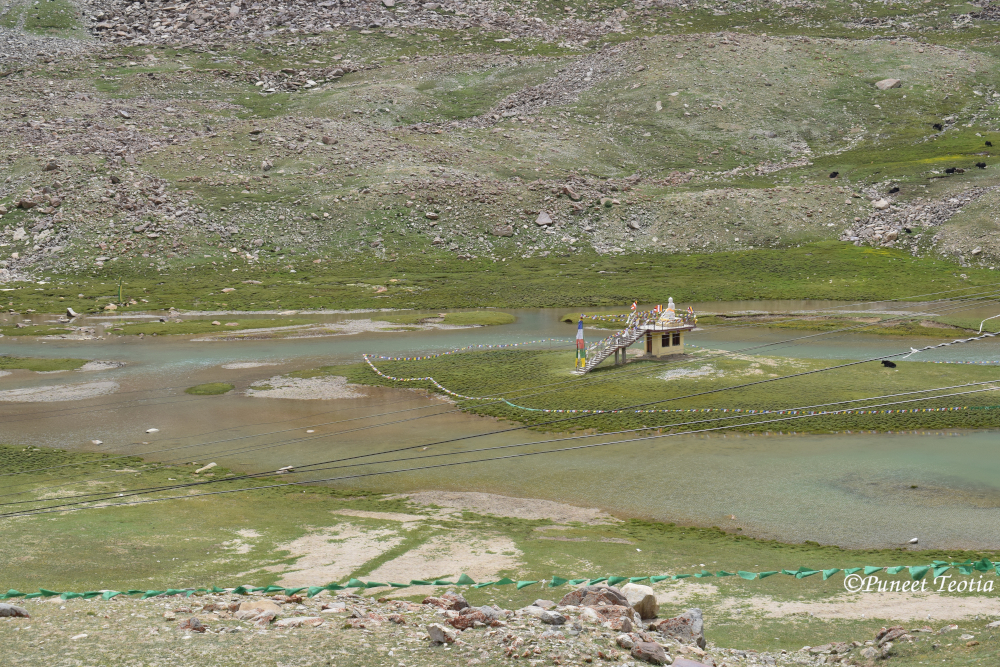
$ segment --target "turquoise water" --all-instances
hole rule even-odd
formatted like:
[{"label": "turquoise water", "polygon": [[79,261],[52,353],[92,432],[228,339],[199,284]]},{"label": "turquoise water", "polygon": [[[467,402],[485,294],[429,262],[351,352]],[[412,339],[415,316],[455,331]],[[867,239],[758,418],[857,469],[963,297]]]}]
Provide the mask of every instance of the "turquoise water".
[{"label": "turquoise water", "polygon": [[[0,438],[3,442],[144,455],[157,460],[206,463],[211,461],[240,470],[256,471],[328,461],[401,447],[416,448],[399,456],[460,452],[471,448],[531,442],[552,437],[521,431],[434,445],[438,441],[496,431],[496,421],[455,412],[449,403],[417,391],[371,388],[363,398],[311,401],[250,398],[239,393],[253,382],[304,367],[360,360],[361,353],[402,355],[479,345],[559,338],[566,341],[539,344],[568,350],[575,327],[557,320],[566,310],[517,310],[518,323],[502,327],[351,335],[292,340],[195,342],[186,337],[113,337],[88,342],[0,337],[0,354],[98,359],[126,362],[124,368],[92,373],[35,374],[21,371],[0,378],[0,390],[111,379],[121,385],[115,394],[85,400],[42,403],[0,403]],[[997,432],[816,436],[681,436],[502,461],[341,480],[332,483],[393,491],[434,489],[479,490],[601,507],[621,515],[741,529],[747,534],[793,541],[812,540],[849,546],[893,546],[918,536],[922,547],[1000,548],[1000,458],[996,457]],[[815,358],[860,360],[938,341],[837,333],[761,349],[760,353]],[[711,348],[740,349],[802,335],[743,327],[692,332],[687,342]],[[924,355],[924,360],[998,360],[998,343],[992,340]],[[311,480],[439,463],[440,458],[310,472]],[[208,381],[231,381],[238,390],[224,396],[196,397],[183,394],[183,388]],[[273,366],[228,371],[220,365],[235,362],[268,362]],[[748,304],[704,304],[701,309],[749,310]],[[534,451],[530,447],[479,456]],[[329,319],[358,318],[365,315],[328,315]],[[755,309],[775,309],[758,302]]]}]

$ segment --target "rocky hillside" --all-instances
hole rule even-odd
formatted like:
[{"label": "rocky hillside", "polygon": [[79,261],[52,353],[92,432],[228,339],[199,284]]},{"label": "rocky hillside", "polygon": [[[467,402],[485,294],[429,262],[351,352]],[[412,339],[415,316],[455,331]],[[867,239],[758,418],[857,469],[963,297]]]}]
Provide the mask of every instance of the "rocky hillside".
[{"label": "rocky hillside", "polygon": [[992,139],[1000,140],[996,9],[957,2],[872,3],[478,2],[339,1],[309,2],[127,2],[120,0],[49,0],[39,3],[0,0],[0,276],[6,279],[56,273],[282,266],[293,257],[323,260],[431,254],[444,261],[638,253],[694,253],[789,246],[824,239],[943,255],[960,263],[991,265],[1000,253]]}]

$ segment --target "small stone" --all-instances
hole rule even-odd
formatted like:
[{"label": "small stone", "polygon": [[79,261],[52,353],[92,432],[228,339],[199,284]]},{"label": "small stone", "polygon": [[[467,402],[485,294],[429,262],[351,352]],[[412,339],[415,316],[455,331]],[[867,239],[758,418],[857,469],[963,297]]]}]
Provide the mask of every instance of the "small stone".
[{"label": "small stone", "polygon": [[179,628],[185,630],[202,633],[206,632],[206,627],[195,617],[190,617],[180,624]]},{"label": "small stone", "polygon": [[216,326],[221,326],[221,322],[216,320],[211,322],[211,325]]},{"label": "small stone", "polygon": [[438,220],[439,218],[439,214],[435,212],[430,211],[425,214],[425,218],[429,220]]},{"label": "small stone", "polygon": [[537,225],[542,226],[547,226],[553,224],[553,220],[546,211],[541,211],[538,215],[535,221]]},{"label": "small stone", "polygon": [[777,133],[769,130],[770,131],[766,131],[763,133],[766,138],[772,138],[772,139],[777,137]]},{"label": "small stone", "polygon": [[49,171],[53,171],[58,170],[58,166],[54,161],[50,161],[44,166],[44,171],[48,172]]},{"label": "small stone", "polygon": [[67,316],[73,318],[71,317],[76,317],[79,315],[71,307],[67,307],[66,312]]},{"label": "small stone", "polygon": [[875,85],[879,90],[888,90],[894,88],[899,88],[901,85],[901,80],[897,79],[889,78],[876,82]]},{"label": "small stone", "polygon": [[118,115],[122,117],[127,119],[131,118],[131,116],[126,110],[120,109],[122,110],[118,110]]},{"label": "small stone", "polygon": [[878,210],[887,210],[890,206],[890,202],[885,199],[879,199],[873,203],[873,207]]},{"label": "small stone", "polygon": [[157,428],[150,428],[145,430],[146,433],[155,433],[159,432],[159,429]]},{"label": "small stone", "polygon": [[623,633],[616,637],[616,642],[619,647],[623,649],[628,650],[632,649],[635,645],[635,643],[631,636]]},{"label": "small stone", "polygon": [[490,229],[490,233],[495,236],[506,237],[510,237],[514,236],[514,231],[512,225],[504,225],[500,226],[496,226]]},{"label": "small stone", "polygon": [[325,145],[336,145],[338,142],[338,140],[332,137],[328,136],[322,136],[322,143]]},{"label": "small stone", "polygon": [[977,247],[972,250],[971,253],[974,256],[978,255],[982,253],[982,248],[977,246]]},{"label": "small stone", "polygon": [[236,291],[235,288],[223,288],[222,291],[224,293],[230,293]]},{"label": "small stone", "polygon": [[548,600],[538,599],[533,602],[531,606],[538,607],[546,610],[551,609],[556,606],[555,602]]}]

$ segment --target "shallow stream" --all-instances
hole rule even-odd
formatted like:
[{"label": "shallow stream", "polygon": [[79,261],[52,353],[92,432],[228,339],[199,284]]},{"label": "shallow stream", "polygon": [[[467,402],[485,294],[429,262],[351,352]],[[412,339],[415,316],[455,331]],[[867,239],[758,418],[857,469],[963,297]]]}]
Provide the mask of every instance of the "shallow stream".
[{"label": "shallow stream", "polygon": [[[0,391],[92,382],[115,388],[93,398],[44,402],[0,402],[0,442],[144,456],[157,461],[216,463],[241,471],[260,471],[333,460],[404,447],[415,448],[391,458],[537,441],[555,437],[521,431],[434,445],[438,442],[504,428],[494,420],[455,412],[450,403],[418,391],[366,387],[361,397],[324,400],[301,400],[249,397],[243,391],[252,383],[298,369],[360,360],[361,353],[408,355],[463,347],[559,338],[536,346],[571,349],[575,326],[558,321],[567,309],[516,310],[517,323],[500,327],[367,333],[288,340],[192,341],[199,336],[112,336],[85,341],[0,337],[0,354],[36,357],[68,357],[125,362],[124,367],[92,372],[71,371],[46,374],[16,371],[0,378]],[[852,547],[894,546],[918,536],[921,547],[999,548],[1000,540],[1000,457],[996,456],[997,432],[977,432],[818,436],[776,435],[681,436],[495,462],[410,471],[334,482],[390,491],[438,489],[479,490],[601,507],[617,514],[741,530],[746,534],[790,541],[812,540]],[[758,353],[808,358],[863,359],[919,347],[939,340],[840,333],[758,349]],[[692,332],[687,343],[704,347],[736,350],[810,334],[733,326]],[[990,340],[920,355],[924,361],[996,361],[1000,342]],[[742,302],[730,304],[695,304],[696,311],[715,311],[824,309],[840,305],[827,302]],[[435,458],[421,461],[320,470],[301,476],[314,479],[440,463]],[[231,382],[237,390],[222,396],[190,396],[183,389],[206,382]],[[367,318],[367,314],[323,314],[328,321]],[[478,455],[483,456],[532,451],[531,447]]]}]

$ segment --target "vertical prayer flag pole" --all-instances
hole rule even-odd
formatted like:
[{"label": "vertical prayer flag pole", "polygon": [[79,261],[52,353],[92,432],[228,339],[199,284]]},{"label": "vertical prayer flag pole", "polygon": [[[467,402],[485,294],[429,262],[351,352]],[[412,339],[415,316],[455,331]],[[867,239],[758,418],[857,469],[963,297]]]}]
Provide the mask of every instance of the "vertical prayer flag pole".
[{"label": "vertical prayer flag pole", "polygon": [[583,316],[582,314],[578,324],[578,328],[576,338],[577,351],[575,368],[581,369],[585,367],[586,363],[586,354],[583,327]]}]

